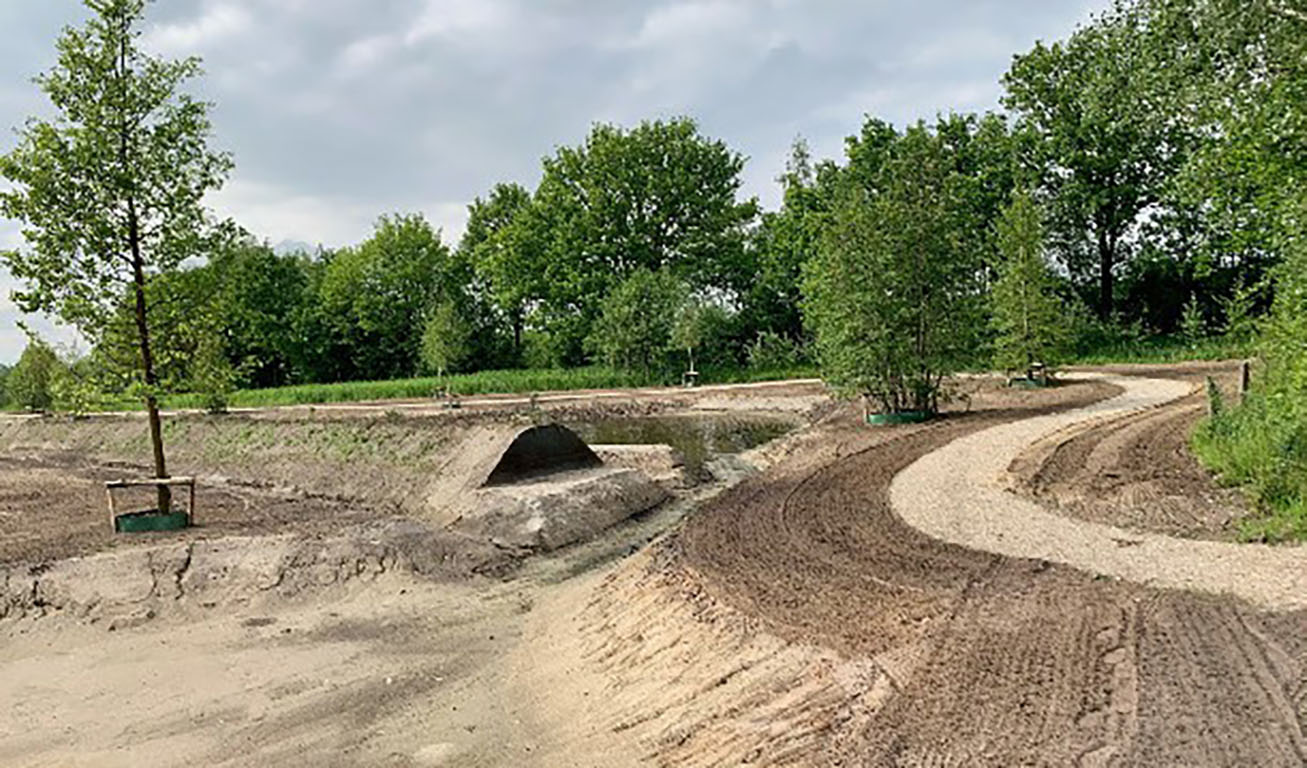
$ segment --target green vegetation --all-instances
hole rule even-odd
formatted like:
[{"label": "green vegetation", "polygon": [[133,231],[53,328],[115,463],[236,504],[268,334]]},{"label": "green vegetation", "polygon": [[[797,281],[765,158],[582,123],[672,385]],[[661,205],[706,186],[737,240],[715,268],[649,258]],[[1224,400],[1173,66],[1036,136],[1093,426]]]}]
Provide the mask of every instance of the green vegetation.
[{"label": "green vegetation", "polygon": [[6,383],[7,402],[16,408],[28,411],[42,411],[52,407],[54,400],[52,389],[60,362],[52,348],[42,342],[36,341],[27,346],[15,367],[9,373]]},{"label": "green vegetation", "polygon": [[[27,288],[14,296],[23,311],[46,311],[75,327],[109,359],[117,342],[129,340],[133,355],[130,376],[148,412],[156,477],[168,477],[157,404],[162,382],[156,367],[157,341],[172,336],[173,329],[161,327],[149,278],[177,272],[187,258],[208,255],[225,232],[212,226],[201,203],[207,193],[220,187],[232,164],[228,156],[208,150],[209,105],[179,92],[181,86],[199,73],[199,60],[168,61],[145,54],[138,45],[145,0],[101,0],[86,3],[93,14],[84,29],[66,29],[60,37],[56,67],[36,81],[56,109],[54,121],[31,119],[19,131],[18,147],[0,159],[0,173],[14,188],[0,193],[0,214],[23,223],[29,249],[1,254],[0,260]],[[159,513],[170,512],[170,492],[161,484],[158,493]],[[118,333],[116,321],[129,314],[133,318],[133,334]]]},{"label": "green vegetation", "polygon": [[[566,369],[525,369],[490,371],[434,377],[368,382],[364,381],[305,385],[234,391],[227,400],[232,407],[263,407],[373,401],[396,399],[429,399],[446,387],[454,395],[503,394],[670,385],[677,382],[663,375],[645,376],[600,365]],[[770,368],[705,368],[701,380],[708,383],[742,383],[812,377],[819,374],[813,366],[796,365]],[[168,397],[165,404],[172,408],[205,408],[203,396],[182,394]],[[131,403],[120,403],[115,407],[129,407]]]},{"label": "green vegetation", "polygon": [[[896,127],[869,115],[837,159],[815,160],[800,138],[779,180],[784,200],[774,212],[740,196],[745,158],[686,117],[644,121],[630,128],[604,124],[543,160],[537,187],[501,182],[470,204],[467,231],[455,248],[419,213],[381,215],[371,236],[357,245],[311,253],[279,254],[232,223],[214,224],[199,203],[232,167],[228,157],[208,150],[208,106],[178,92],[199,64],[152,59],[135,48],[144,0],[93,0],[91,23],[60,38],[57,66],[38,82],[56,107],[54,121],[29,120],[14,151],[0,159],[0,213],[25,224],[27,248],[0,258],[26,288],[14,297],[23,310],[50,312],[80,329],[93,348],[83,360],[63,359],[36,343],[3,381],[3,406],[81,410],[132,403],[207,408],[430,397],[443,387],[465,394],[672,383],[691,366],[709,383],[809,373],[814,360],[829,383],[891,411],[937,409],[948,373],[995,365],[1017,370],[1033,362],[1162,362],[1258,355],[1263,362],[1248,402],[1228,406],[1197,437],[1200,454],[1232,482],[1248,483],[1271,517],[1257,536],[1304,535],[1302,468],[1307,309],[1301,301],[1307,170],[1307,16],[1299,0],[1123,0],[1067,37],[1017,55],[1003,80],[1006,115],[942,115],[932,123]],[[165,470],[158,418],[151,419],[158,473]]]},{"label": "green vegetation", "polygon": [[1043,229],[1039,211],[1030,195],[1020,190],[1004,210],[998,224],[998,244],[1002,259],[991,297],[995,342],[995,363],[1001,370],[1026,372],[1034,362],[1052,366],[1061,360],[1069,333],[1069,324],[1065,307],[1056,294],[1056,279],[1045,258]]},{"label": "green vegetation", "polygon": [[1274,310],[1265,327],[1261,353],[1265,365],[1256,386],[1241,406],[1219,409],[1196,433],[1194,441],[1195,452],[1227,482],[1245,486],[1267,514],[1244,525],[1245,537],[1275,541],[1307,538],[1307,244],[1298,238],[1289,257],[1280,268]]},{"label": "green vegetation", "polygon": [[672,335],[679,313],[687,300],[687,286],[667,270],[651,271],[642,268],[637,270],[610,292],[602,304],[601,313],[588,340],[589,347],[610,366],[635,372],[645,378],[666,370],[674,348]]},{"label": "green vegetation", "polygon": [[804,310],[815,335],[817,355],[824,375],[836,388],[873,399],[887,411],[937,411],[944,377],[965,366],[975,348],[982,315],[978,282],[981,251],[973,235],[985,229],[984,213],[974,204],[975,180],[959,171],[962,151],[949,138],[947,123],[930,130],[922,123],[900,134],[876,125],[874,141],[852,147],[850,171],[869,171],[864,175],[846,175],[817,257],[807,265]]}]

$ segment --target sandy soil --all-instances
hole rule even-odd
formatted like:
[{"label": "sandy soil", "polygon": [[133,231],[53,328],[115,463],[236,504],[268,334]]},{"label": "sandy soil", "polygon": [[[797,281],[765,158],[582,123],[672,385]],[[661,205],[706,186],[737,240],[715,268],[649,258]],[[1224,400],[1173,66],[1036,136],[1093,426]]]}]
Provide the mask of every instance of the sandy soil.
[{"label": "sandy soil", "polygon": [[842,765],[1302,765],[1304,758],[1304,665],[1307,661],[1307,612],[1268,615],[1237,600],[1150,589],[1103,579],[1044,561],[1001,557],[939,542],[910,529],[889,507],[889,480],[917,458],[967,434],[1008,421],[1013,414],[982,410],[966,418],[848,439],[836,449],[841,459],[745,483],[689,523],[681,540],[682,562],[716,601],[765,623],[769,631],[792,642],[839,650],[847,665],[861,660],[873,681],[847,720],[827,722],[818,744],[781,763]]},{"label": "sandy soil", "polygon": [[[196,503],[196,528],[184,533],[146,533],[127,538],[113,533],[109,526],[104,481],[149,474],[141,467],[91,461],[80,455],[46,455],[20,458],[0,457],[0,524],[5,532],[0,537],[0,564],[11,562],[44,562],[119,548],[226,535],[271,535],[290,532],[312,535],[332,532],[376,518],[373,511],[332,500],[230,482],[217,484],[212,477],[198,485]],[[153,489],[131,489],[118,492],[122,509],[153,508]],[[177,495],[183,507],[186,494]]]},{"label": "sandy soil", "polygon": [[1075,410],[996,426],[958,439],[915,462],[896,477],[891,488],[892,507],[904,520],[933,538],[1016,558],[1048,560],[1071,565],[1087,573],[1166,588],[1191,590],[1234,596],[1270,610],[1307,609],[1307,548],[1191,541],[1066,518],[1011,494],[1007,474],[1011,462],[1032,442],[1089,420],[1112,420],[1133,414],[1149,420],[1154,409],[1184,397],[1193,389],[1186,383],[1167,379],[1108,376],[1126,391],[1114,398]]},{"label": "sandy soil", "polygon": [[[921,457],[988,428],[1099,402],[1122,391],[1099,381],[1022,394],[978,380],[952,416],[930,425],[869,429],[847,408],[749,455],[766,469],[706,502],[670,536],[639,546],[665,523],[637,520],[597,542],[528,561],[510,582],[482,579],[437,585],[397,569],[288,595],[265,594],[209,607],[185,594],[157,616],[108,628],[65,614],[0,622],[0,712],[0,764],[29,765],[667,765],[1071,765],[1300,766],[1307,762],[1307,611],[1271,613],[1232,598],[1163,590],[1102,578],[1051,562],[990,554],[934,540],[904,523],[890,505],[891,480]],[[1138,452],[1118,451],[1111,466],[1128,468]]]},{"label": "sandy soil", "polygon": [[1177,366],[1124,366],[1102,369],[1111,373],[1173,379],[1191,385],[1199,391],[1140,416],[1136,415],[1063,432],[1036,444],[1013,466],[1022,491],[1057,509],[1058,513],[1087,521],[1189,538],[1228,540],[1236,538],[1238,521],[1252,512],[1241,492],[1219,486],[1189,451],[1189,441],[1195,426],[1207,414],[1206,378],[1210,375],[1231,401],[1237,391],[1238,365],[1230,363],[1208,363]]}]

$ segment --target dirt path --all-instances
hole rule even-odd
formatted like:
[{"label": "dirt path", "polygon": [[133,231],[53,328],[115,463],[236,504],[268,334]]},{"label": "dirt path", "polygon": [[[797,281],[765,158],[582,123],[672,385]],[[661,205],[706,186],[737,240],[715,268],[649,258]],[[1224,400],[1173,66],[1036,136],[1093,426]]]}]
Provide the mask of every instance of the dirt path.
[{"label": "dirt path", "polygon": [[1106,369],[1108,373],[1175,379],[1194,385],[1195,393],[1145,413],[1094,423],[1045,438],[1023,453],[1010,469],[1021,491],[1066,516],[1126,528],[1183,537],[1230,541],[1238,540],[1239,521],[1256,512],[1239,489],[1220,487],[1192,454],[1189,444],[1194,430],[1207,411],[1206,379],[1210,377],[1229,398],[1236,395],[1240,368],[1235,363],[1157,367]]},{"label": "dirt path", "polygon": [[1273,613],[1232,597],[1153,588],[1088,573],[1053,561],[989,553],[932,538],[904,522],[890,504],[893,478],[923,457],[986,430],[1060,415],[1116,396],[1132,385],[1085,381],[1042,392],[1014,393],[991,386],[973,393],[971,408],[930,425],[869,430],[847,409],[756,454],[768,467],[701,507],[675,534],[626,559],[573,577],[574,569],[503,583],[431,584],[388,572],[373,581],[353,580],[286,603],[269,597],[215,609],[183,599],[178,613],[109,634],[68,617],[0,623],[0,712],[0,764],[137,764],[483,766],[716,766],[720,765],[875,766],[1302,766],[1307,760],[1307,610]]},{"label": "dirt path", "polygon": [[[761,763],[805,765],[1069,765],[1302,766],[1307,758],[1302,722],[1306,719],[1307,612],[1267,613],[1237,599],[1150,588],[1099,577],[1052,562],[983,552],[934,539],[905,524],[890,506],[890,480],[915,461],[955,442],[1046,409],[1077,404],[1064,394],[1059,402],[1035,399],[1029,406],[979,407],[975,413],[929,426],[874,433],[850,427],[826,432],[832,448],[816,465],[797,460],[738,488],[688,523],[669,573],[679,572],[717,608],[800,647],[834,648],[843,660],[828,676],[861,668],[864,684],[850,687],[841,717],[807,724],[816,741],[795,754],[780,736],[755,735]],[[697,744],[710,744],[726,727],[709,720],[682,746],[657,752],[660,764],[692,764]],[[665,715],[660,721],[664,734],[688,727]],[[1103,397],[1081,392],[1079,404]],[[746,720],[762,707],[733,716]]]},{"label": "dirt path", "polygon": [[905,521],[934,538],[1011,557],[1055,561],[1092,574],[1101,574],[1148,585],[1232,595],[1271,610],[1307,609],[1307,548],[1192,541],[1067,518],[1011,494],[1007,469],[1028,446],[1054,433],[1094,420],[1112,420],[1127,414],[1143,414],[1138,419],[1146,424],[1151,416],[1144,411],[1187,397],[1192,386],[1175,380],[1111,376],[1106,380],[1126,390],[1121,396],[1088,407],[993,427],[957,440],[915,462],[896,477],[891,488],[892,507]]}]

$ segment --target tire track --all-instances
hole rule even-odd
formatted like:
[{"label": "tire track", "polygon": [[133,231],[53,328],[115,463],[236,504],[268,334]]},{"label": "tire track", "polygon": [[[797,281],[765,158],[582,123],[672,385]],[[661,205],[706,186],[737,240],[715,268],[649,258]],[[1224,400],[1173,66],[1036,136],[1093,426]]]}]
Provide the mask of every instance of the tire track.
[{"label": "tire track", "polygon": [[736,488],[687,522],[673,548],[680,555],[669,567],[696,574],[708,593],[790,642],[835,649],[852,664],[878,668],[888,680],[873,708],[830,726],[821,745],[796,762],[813,765],[1188,765],[1303,765],[1304,664],[1307,660],[1307,610],[1272,616],[1234,598],[1166,591],[1095,576],[1043,559],[990,554],[933,539],[906,525],[890,506],[890,483],[899,471],[943,445],[1010,421],[1083,404],[1106,393],[1018,407],[990,407],[925,428],[864,431],[851,453],[809,466],[781,466]]}]

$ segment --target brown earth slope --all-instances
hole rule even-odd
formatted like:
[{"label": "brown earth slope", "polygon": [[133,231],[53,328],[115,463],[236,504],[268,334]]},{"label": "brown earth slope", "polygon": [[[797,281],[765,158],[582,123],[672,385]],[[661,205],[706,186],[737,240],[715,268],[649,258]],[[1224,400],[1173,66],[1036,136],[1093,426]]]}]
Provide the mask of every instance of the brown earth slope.
[{"label": "brown earth slope", "polygon": [[[1061,407],[1103,395],[1081,386],[1030,398],[1028,406],[986,408],[930,426],[886,431],[846,430],[830,438],[844,441],[834,462],[795,462],[730,491],[688,523],[679,541],[675,568],[697,575],[708,594],[793,643],[817,645],[869,663],[890,693],[867,703],[860,715],[826,724],[820,746],[784,760],[794,764],[865,765],[1213,765],[1301,766],[1307,756],[1301,721],[1307,716],[1307,614],[1265,615],[1231,599],[1161,591],[1105,580],[1048,563],[1004,558],[937,542],[908,527],[889,509],[887,488],[894,475],[920,456],[961,435],[1048,407]],[[692,741],[662,757],[669,764],[694,753]]]},{"label": "brown earth slope", "polygon": [[1238,521],[1251,511],[1239,491],[1218,486],[1189,451],[1189,440],[1199,421],[1207,415],[1206,378],[1210,376],[1228,397],[1233,397],[1237,386],[1237,363],[1204,363],[1162,367],[1124,366],[1105,369],[1112,372],[1174,379],[1194,385],[1194,394],[1144,415],[1116,420],[1058,437],[1034,448],[1016,474],[1027,492],[1066,515],[1090,521],[1190,538],[1234,539]]}]

